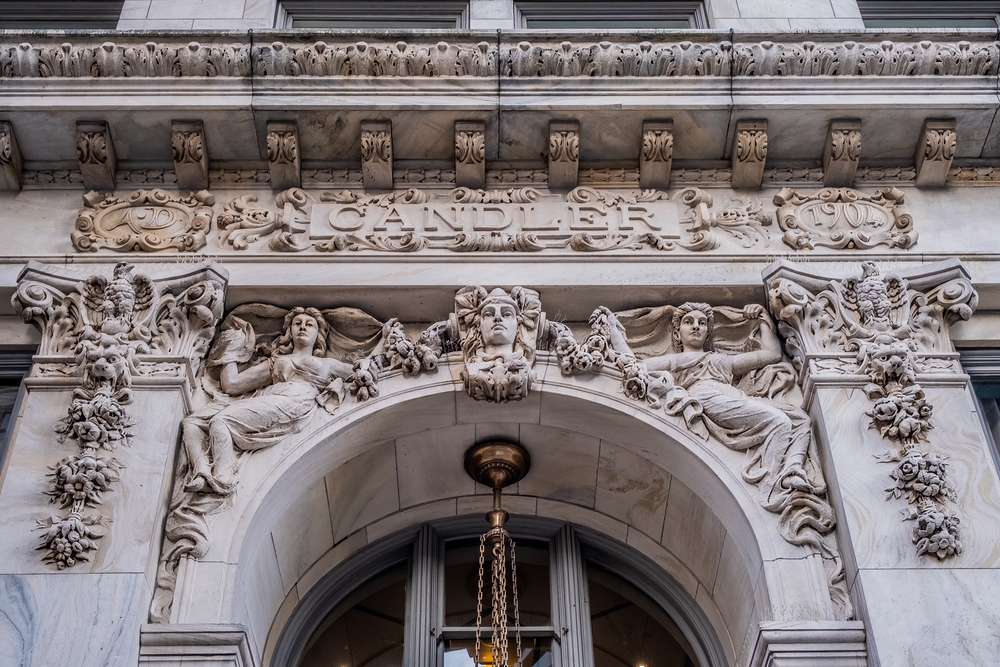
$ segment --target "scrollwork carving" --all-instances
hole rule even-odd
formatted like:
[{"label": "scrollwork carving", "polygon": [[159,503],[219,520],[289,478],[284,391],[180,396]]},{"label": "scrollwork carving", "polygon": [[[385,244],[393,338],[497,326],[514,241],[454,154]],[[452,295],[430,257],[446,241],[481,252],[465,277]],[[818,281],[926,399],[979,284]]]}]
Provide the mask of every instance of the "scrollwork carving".
[{"label": "scrollwork carving", "polygon": [[105,132],[80,132],[77,136],[76,148],[78,159],[81,164],[89,164],[102,165],[106,163],[108,158],[107,138]]},{"label": "scrollwork carving", "polygon": [[814,193],[801,193],[785,187],[774,197],[779,225],[785,233],[782,240],[794,249],[812,249],[818,246],[842,249],[867,249],[882,245],[889,247],[910,248],[917,242],[918,234],[913,228],[913,219],[903,206],[904,193],[896,188],[890,187],[868,195],[849,188],[826,188]]},{"label": "scrollwork carving", "polygon": [[214,196],[205,191],[182,197],[158,189],[134,191],[125,198],[105,196],[92,192],[84,197],[85,208],[80,211],[71,238],[74,246],[80,253],[106,248],[122,252],[135,251],[157,252],[162,250],[195,251],[206,245],[206,233],[210,227],[213,215]]}]

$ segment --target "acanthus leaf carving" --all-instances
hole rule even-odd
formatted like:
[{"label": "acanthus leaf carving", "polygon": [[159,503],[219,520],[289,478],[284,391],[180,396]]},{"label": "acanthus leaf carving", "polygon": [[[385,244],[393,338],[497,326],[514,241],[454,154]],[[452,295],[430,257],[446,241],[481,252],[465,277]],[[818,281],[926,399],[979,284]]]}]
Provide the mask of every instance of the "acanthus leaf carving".
[{"label": "acanthus leaf carving", "polygon": [[832,160],[841,161],[847,160],[856,162],[860,159],[861,141],[861,134],[860,130],[852,129],[847,130],[835,130],[831,132],[831,145],[830,156]]},{"label": "acanthus leaf carving", "polygon": [[673,149],[673,134],[671,131],[657,130],[651,130],[643,133],[642,159],[649,162],[667,162],[672,159]]},{"label": "acanthus leaf carving", "polygon": [[204,157],[203,140],[202,132],[196,131],[174,131],[172,135],[171,145],[173,161],[176,163],[200,163]]},{"label": "acanthus leaf carving", "polygon": [[107,138],[105,132],[79,132],[77,138],[76,148],[78,160],[82,164],[104,165],[108,159]]},{"label": "acanthus leaf carving", "polygon": [[194,251],[204,247],[213,216],[214,196],[205,191],[182,197],[158,189],[134,191],[124,198],[101,195],[93,191],[84,197],[85,208],[80,211],[71,237],[74,247],[81,252],[92,252],[104,248],[123,252],[134,251],[154,252],[163,250]]},{"label": "acanthus leaf carving", "polygon": [[574,163],[579,161],[579,133],[575,131],[555,131],[550,133],[549,140],[549,158],[551,162],[555,162]]},{"label": "acanthus leaf carving", "polygon": [[385,131],[371,131],[362,133],[361,138],[362,162],[390,162],[392,155],[391,133]]},{"label": "acanthus leaf carving", "polygon": [[456,162],[463,164],[482,164],[485,159],[485,134],[481,131],[460,131],[455,133],[456,141]]},{"label": "acanthus leaf carving", "polygon": [[280,164],[295,164],[298,152],[298,140],[297,133],[293,131],[269,131],[266,138],[267,157],[269,163]]}]

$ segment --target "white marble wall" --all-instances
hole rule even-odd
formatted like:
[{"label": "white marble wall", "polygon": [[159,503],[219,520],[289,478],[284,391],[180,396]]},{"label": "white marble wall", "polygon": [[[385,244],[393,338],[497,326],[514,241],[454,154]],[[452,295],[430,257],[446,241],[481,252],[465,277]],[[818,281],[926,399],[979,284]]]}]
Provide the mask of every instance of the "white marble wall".
[{"label": "white marble wall", "polygon": [[925,386],[928,400],[934,406],[933,427],[920,450],[947,456],[949,479],[958,493],[958,502],[946,504],[946,509],[960,516],[963,553],[943,561],[929,555],[917,556],[910,537],[912,523],[901,519],[906,500],[885,500],[885,489],[893,485],[888,475],[894,466],[874,460],[892,447],[870,428],[864,413],[871,404],[860,389],[820,388],[813,414],[822,416],[820,433],[825,446],[827,475],[833,482],[835,504],[841,519],[840,536],[848,566],[848,583],[861,617],[866,622],[873,663],[885,667],[943,663],[965,666],[993,664],[998,647],[996,597],[1000,581],[1000,481],[975,410],[976,404],[966,389]]},{"label": "white marble wall", "polygon": [[711,26],[718,29],[734,29],[742,31],[858,29],[864,26],[856,0],[797,0],[790,2],[783,0],[706,0]]}]

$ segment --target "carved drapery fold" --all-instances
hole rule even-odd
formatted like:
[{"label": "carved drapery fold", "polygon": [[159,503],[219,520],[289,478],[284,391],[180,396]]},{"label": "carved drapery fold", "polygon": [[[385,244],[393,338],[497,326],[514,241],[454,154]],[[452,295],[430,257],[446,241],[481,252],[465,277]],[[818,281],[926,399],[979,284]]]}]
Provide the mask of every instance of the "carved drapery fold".
[{"label": "carved drapery fold", "polygon": [[873,262],[864,262],[861,274],[841,280],[809,275],[782,263],[766,271],[770,308],[785,339],[785,346],[798,371],[808,401],[819,384],[861,387],[873,405],[866,415],[869,426],[897,448],[877,460],[896,464],[889,476],[893,481],[886,498],[905,498],[910,504],[905,516],[916,521],[912,536],[918,554],[932,554],[941,559],[961,553],[960,518],[942,511],[945,503],[957,497],[948,480],[945,458],[926,451],[933,410],[919,382],[959,376],[951,382],[961,383],[960,370],[947,333],[950,325],[970,317],[979,300],[966,272],[956,260],[926,267],[920,274],[909,278],[894,274],[883,275]]},{"label": "carved drapery fold", "polygon": [[[54,368],[64,378],[78,378],[67,416],[54,425],[60,443],[68,439],[79,445],[81,453],[65,458],[52,467],[51,487],[45,492],[69,514],[39,521],[39,528],[44,530],[40,546],[44,561],[63,569],[91,559],[108,527],[108,521],[101,513],[85,513],[99,508],[120,477],[122,465],[105,454],[130,443],[135,420],[126,408],[132,401],[133,378],[140,374],[156,374],[164,356],[185,361],[196,370],[212,338],[224,304],[224,285],[205,268],[174,279],[153,279],[144,274],[136,274],[133,264],[119,263],[111,276],[93,275],[82,281],[48,271],[41,265],[31,263],[21,276],[12,304],[26,322],[33,324],[43,335],[37,359],[35,374],[44,375]],[[155,355],[147,370],[142,370],[144,355]],[[182,372],[178,362],[174,374]]]}]

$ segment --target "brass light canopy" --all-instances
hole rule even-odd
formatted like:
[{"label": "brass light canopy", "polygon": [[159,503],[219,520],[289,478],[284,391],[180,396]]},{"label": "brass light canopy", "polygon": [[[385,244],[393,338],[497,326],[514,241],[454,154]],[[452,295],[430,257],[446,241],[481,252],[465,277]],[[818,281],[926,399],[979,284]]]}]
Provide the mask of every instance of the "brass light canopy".
[{"label": "brass light canopy", "polygon": [[467,451],[465,458],[465,467],[469,475],[476,481],[495,490],[501,489],[516,483],[525,477],[530,467],[530,456],[524,448],[517,444],[499,441],[490,441],[475,445]]}]

